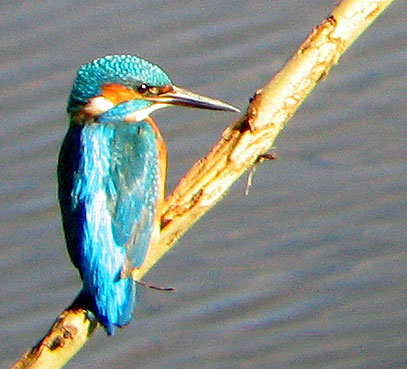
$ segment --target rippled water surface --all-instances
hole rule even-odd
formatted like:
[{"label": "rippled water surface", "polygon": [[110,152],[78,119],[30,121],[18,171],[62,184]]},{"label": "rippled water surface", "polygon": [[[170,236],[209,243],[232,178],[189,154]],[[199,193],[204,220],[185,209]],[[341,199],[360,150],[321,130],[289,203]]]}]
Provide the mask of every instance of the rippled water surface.
[{"label": "rippled water surface", "polygon": [[[406,2],[397,0],[348,52],[304,104],[275,144],[279,159],[258,167],[249,197],[244,195],[245,180],[236,183],[226,198],[184,237],[178,246],[147,275],[150,282],[177,287],[176,294],[142,290],[134,321],[112,339],[100,331],[66,368],[228,368],[239,369],[276,368],[407,368],[407,219],[407,134],[406,121],[407,71]],[[327,15],[337,1],[152,1],[4,1],[0,2],[0,149],[1,171],[0,200],[0,368],[7,368],[46,332],[57,315],[70,303],[82,285],[65,251],[56,199],[56,158],[67,124],[65,105],[77,66],[98,56],[114,53],[138,54],[164,67],[177,84],[245,108],[254,90],[262,86],[285,62],[311,29]],[[168,143],[170,153],[169,188],[173,188],[179,178],[199,158],[205,154],[234,115],[177,108],[155,114]]]}]

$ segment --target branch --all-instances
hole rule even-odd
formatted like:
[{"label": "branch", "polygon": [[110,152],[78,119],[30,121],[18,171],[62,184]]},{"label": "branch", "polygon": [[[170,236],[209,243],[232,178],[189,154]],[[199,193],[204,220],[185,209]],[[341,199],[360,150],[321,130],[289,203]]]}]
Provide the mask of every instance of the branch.
[{"label": "branch", "polygon": [[[344,52],[393,0],[343,0],[333,11],[331,15],[315,28],[283,68],[261,89],[257,91],[248,108],[246,114],[227,128],[218,142],[206,156],[197,162],[180,182],[172,194],[167,198],[163,212],[160,243],[150,250],[144,263],[135,277],[140,280],[161,257],[172,248],[176,242],[195,222],[221,199],[232,184],[265,153],[271,148],[275,139],[304,100],[321,79],[327,77],[332,66],[336,64]],[[88,319],[86,311],[77,306],[72,306],[61,313],[47,335],[19,361],[11,369],[34,368],[59,369],[68,362],[88,340],[98,324]]]}]

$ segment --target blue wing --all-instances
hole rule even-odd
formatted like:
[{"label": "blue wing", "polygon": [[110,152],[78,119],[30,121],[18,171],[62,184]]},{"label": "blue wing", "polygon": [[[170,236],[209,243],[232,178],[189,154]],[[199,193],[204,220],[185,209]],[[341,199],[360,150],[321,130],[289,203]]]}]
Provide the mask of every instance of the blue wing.
[{"label": "blue wing", "polygon": [[59,196],[68,250],[74,264],[79,270],[84,283],[83,293],[90,301],[90,307],[109,333],[113,332],[113,325],[121,326],[130,322],[135,296],[135,284],[128,275],[123,279],[123,268],[140,266],[144,260],[155,224],[155,214],[159,188],[158,178],[159,162],[155,132],[149,124],[142,122],[135,124],[109,124],[71,125],[61,150],[58,169],[59,187]]},{"label": "blue wing", "polygon": [[143,263],[149,244],[154,225],[159,187],[159,161],[155,134],[151,126],[144,122],[134,125],[125,124],[115,135],[113,142],[112,159],[110,175],[107,180],[108,203],[111,208],[113,236],[117,244],[125,247],[127,258],[131,268],[138,267]]}]

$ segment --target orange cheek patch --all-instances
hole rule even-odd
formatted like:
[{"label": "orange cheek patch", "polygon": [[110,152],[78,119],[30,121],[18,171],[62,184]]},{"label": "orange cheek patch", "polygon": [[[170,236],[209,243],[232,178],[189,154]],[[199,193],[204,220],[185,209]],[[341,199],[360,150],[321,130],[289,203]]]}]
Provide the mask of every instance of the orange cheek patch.
[{"label": "orange cheek patch", "polygon": [[115,105],[117,105],[123,102],[142,98],[142,96],[137,92],[120,84],[110,83],[112,84],[106,84],[101,87],[103,97],[109,100]]}]

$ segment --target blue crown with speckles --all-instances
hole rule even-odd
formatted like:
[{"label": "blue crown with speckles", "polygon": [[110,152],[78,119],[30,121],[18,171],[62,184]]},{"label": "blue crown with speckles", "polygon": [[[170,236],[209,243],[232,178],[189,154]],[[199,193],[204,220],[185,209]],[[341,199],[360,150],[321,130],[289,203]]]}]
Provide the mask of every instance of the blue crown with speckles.
[{"label": "blue crown with speckles", "polygon": [[136,56],[126,55],[112,55],[96,59],[89,63],[81,66],[77,73],[77,76],[72,89],[67,108],[68,112],[75,111],[87,102],[91,98],[95,96],[100,95],[101,91],[100,87],[104,84],[109,83],[119,83],[131,87],[135,87],[140,84],[145,84],[153,86],[161,86],[173,83],[168,75],[159,67],[143,59]]}]

